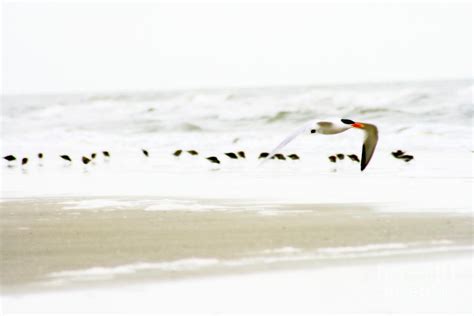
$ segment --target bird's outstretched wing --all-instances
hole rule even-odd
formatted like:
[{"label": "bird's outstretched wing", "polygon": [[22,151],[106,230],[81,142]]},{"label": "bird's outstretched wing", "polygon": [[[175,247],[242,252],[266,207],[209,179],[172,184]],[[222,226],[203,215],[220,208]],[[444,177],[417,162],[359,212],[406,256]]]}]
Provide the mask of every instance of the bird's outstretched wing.
[{"label": "bird's outstretched wing", "polygon": [[378,141],[378,130],[376,126],[371,124],[363,123],[364,127],[363,129],[365,134],[365,137],[362,149],[361,170],[362,171],[364,170],[370,161],[372,157]]},{"label": "bird's outstretched wing", "polygon": [[284,147],[298,136],[305,133],[311,133],[313,130],[315,134],[319,131],[317,131],[318,126],[317,124],[317,120],[312,120],[308,122],[307,122],[302,126],[294,131],[288,136],[277,146],[272,150],[268,156],[264,159],[260,165],[264,163]]}]

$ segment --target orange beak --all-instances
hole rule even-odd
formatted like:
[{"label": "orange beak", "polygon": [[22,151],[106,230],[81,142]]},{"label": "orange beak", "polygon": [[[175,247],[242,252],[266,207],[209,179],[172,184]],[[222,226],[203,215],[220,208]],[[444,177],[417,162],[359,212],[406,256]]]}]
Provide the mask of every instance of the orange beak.
[{"label": "orange beak", "polygon": [[354,127],[357,128],[364,128],[364,124],[360,123],[355,123],[351,125]]}]

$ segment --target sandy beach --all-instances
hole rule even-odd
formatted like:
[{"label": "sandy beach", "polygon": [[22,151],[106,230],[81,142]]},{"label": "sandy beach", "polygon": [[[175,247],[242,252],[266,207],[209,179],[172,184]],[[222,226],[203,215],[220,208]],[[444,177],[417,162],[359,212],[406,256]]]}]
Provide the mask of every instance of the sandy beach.
[{"label": "sandy beach", "polygon": [[[196,276],[231,274],[243,272],[261,272],[276,269],[301,269],[354,264],[371,260],[385,261],[414,258],[422,258],[471,253],[473,217],[465,214],[423,213],[388,213],[374,212],[372,205],[326,204],[283,204],[273,206],[273,213],[261,213],[249,210],[233,211],[151,211],[135,207],[119,209],[113,207],[68,209],[70,198],[14,200],[1,202],[1,272],[2,290],[4,294],[22,293],[116,283],[152,282]],[[235,208],[236,201],[218,201],[222,207]]]}]

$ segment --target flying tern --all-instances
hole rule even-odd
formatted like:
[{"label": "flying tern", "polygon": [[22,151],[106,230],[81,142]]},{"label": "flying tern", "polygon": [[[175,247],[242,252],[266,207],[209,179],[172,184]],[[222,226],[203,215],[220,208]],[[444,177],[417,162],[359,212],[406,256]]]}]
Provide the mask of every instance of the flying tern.
[{"label": "flying tern", "polygon": [[361,171],[362,171],[366,168],[372,157],[378,141],[378,130],[375,125],[367,123],[355,122],[349,119],[342,119],[338,120],[312,120],[306,123],[301,127],[296,130],[282,141],[266,158],[263,163],[272,157],[284,147],[298,136],[302,134],[316,134],[329,135],[341,133],[353,128],[359,129],[364,132],[364,139],[362,148]]}]

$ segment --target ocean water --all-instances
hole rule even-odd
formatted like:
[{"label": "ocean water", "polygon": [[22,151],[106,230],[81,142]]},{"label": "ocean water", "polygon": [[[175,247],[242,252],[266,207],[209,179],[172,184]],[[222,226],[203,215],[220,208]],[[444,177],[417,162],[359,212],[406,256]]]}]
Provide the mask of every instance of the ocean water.
[{"label": "ocean water", "polygon": [[[74,196],[81,197],[116,196],[146,196],[157,200],[162,205],[171,198],[177,198],[185,206],[199,198],[214,199],[218,209],[227,209],[223,199],[301,203],[383,203],[387,208],[409,210],[413,208],[441,209],[445,211],[472,211],[471,193],[473,180],[472,169],[473,156],[472,128],[474,84],[472,80],[431,82],[292,87],[94,94],[3,96],[1,107],[1,155],[13,154],[31,159],[26,166],[7,166],[7,161],[1,161],[1,198]],[[353,130],[337,135],[305,135],[298,138],[281,151],[286,154],[297,153],[302,159],[298,161],[271,161],[260,167],[257,157],[260,152],[271,150],[288,134],[308,120],[328,117],[345,118],[377,125],[379,129],[379,142],[372,161],[364,172],[347,158],[334,165],[326,157],[336,153],[355,153],[360,156],[362,136],[361,131]],[[79,157],[108,150],[112,157],[107,161],[100,155],[91,165],[83,166]],[[416,157],[409,163],[394,159],[390,153],[399,148]],[[231,160],[223,153],[241,150],[246,151],[247,159]],[[178,159],[171,154],[178,149],[196,149],[200,154],[194,157],[184,153]],[[204,158],[212,155],[220,157],[221,165],[213,165]],[[68,153],[74,161],[70,166],[58,157]],[[40,163],[35,155],[42,151],[46,158]],[[147,159],[140,150],[147,149],[151,155]],[[111,199],[112,207],[118,203]]]}]

